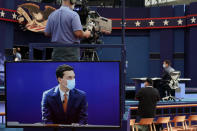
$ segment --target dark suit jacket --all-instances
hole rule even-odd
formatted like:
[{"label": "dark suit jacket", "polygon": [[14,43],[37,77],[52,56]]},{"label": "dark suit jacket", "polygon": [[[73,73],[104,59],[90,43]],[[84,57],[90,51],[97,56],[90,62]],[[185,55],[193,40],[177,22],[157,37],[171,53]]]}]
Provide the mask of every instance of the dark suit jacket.
[{"label": "dark suit jacket", "polygon": [[87,119],[88,115],[87,112],[87,108],[86,93],[80,90],[76,89],[70,90],[68,103],[67,107],[67,111],[65,114],[63,110],[62,100],[61,102],[60,94],[58,86],[44,92],[41,104],[42,112],[42,119],[45,123],[56,124],[69,124],[76,123],[83,124],[87,124]]},{"label": "dark suit jacket", "polygon": [[156,105],[158,100],[159,102],[160,96],[158,90],[156,88],[148,87],[144,87],[146,88],[141,88],[137,93],[135,97],[136,97],[137,100],[139,100],[138,109],[138,115],[143,118],[153,118],[155,117],[156,109]]}]

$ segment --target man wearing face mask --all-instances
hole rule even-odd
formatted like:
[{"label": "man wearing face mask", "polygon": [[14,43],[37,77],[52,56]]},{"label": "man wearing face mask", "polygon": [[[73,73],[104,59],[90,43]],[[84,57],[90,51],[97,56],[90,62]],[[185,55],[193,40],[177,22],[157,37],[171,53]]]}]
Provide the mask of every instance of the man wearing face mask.
[{"label": "man wearing face mask", "polygon": [[71,124],[75,123],[80,124],[82,125],[87,124],[88,113],[87,112],[87,108],[86,93],[80,90],[75,88],[75,75],[74,70],[71,66],[67,65],[63,64],[65,65],[60,65],[56,70],[56,75],[59,85],[51,89],[44,92],[41,104],[42,112],[42,120],[47,124]]},{"label": "man wearing face mask", "polygon": [[175,94],[173,93],[175,92],[171,92],[171,90],[168,84],[168,81],[172,80],[171,79],[170,73],[174,71],[175,71],[174,68],[171,67],[171,62],[168,60],[164,60],[163,63],[163,70],[162,79],[161,80],[159,89],[161,97],[165,97],[166,96],[165,91],[172,93],[174,94],[170,94],[173,95]]},{"label": "man wearing face mask", "polygon": [[[91,32],[87,30],[84,32],[82,27],[79,15],[75,12],[73,11],[76,1],[77,0],[62,0],[62,6],[58,9],[51,13],[49,17],[48,18],[47,24],[45,30],[45,36],[50,36],[52,37],[51,41],[52,43],[69,44],[79,44],[81,38],[89,38],[91,34]],[[53,49],[52,56],[52,60],[57,60],[78,61],[80,58],[80,49],[75,47],[56,47]]]},{"label": "man wearing face mask", "polygon": [[164,73],[163,71],[162,79],[170,79],[169,76],[170,78],[170,73],[174,71],[175,71],[171,66],[171,62],[168,60],[164,60],[163,63]]}]

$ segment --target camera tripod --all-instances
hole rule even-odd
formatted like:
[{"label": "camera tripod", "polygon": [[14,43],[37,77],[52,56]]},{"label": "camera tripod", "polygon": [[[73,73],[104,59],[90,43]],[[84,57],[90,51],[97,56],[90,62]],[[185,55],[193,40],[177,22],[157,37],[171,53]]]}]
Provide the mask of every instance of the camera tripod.
[{"label": "camera tripod", "polygon": [[81,53],[81,57],[80,60],[85,61],[99,61],[99,58],[97,53],[95,49],[82,49]]}]

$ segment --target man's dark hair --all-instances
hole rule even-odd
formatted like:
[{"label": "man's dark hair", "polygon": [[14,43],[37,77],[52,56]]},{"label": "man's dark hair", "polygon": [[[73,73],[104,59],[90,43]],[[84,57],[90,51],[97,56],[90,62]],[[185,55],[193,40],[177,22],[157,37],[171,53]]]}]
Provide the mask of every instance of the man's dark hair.
[{"label": "man's dark hair", "polygon": [[165,63],[169,65],[171,65],[171,64],[170,60],[164,60]]},{"label": "man's dark hair", "polygon": [[148,78],[144,81],[148,83],[149,83],[150,86],[152,86],[152,79]]},{"label": "man's dark hair", "polygon": [[63,78],[63,74],[64,76],[63,72],[66,71],[74,71],[73,67],[69,66],[70,65],[62,64],[64,65],[60,65],[56,70],[56,77],[58,78],[60,78],[58,77]]}]

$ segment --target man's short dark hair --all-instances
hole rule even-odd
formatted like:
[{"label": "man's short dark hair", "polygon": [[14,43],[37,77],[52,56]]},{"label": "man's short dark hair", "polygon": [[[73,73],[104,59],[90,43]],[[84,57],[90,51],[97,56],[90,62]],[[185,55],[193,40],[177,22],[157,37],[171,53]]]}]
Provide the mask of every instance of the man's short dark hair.
[{"label": "man's short dark hair", "polygon": [[60,78],[58,77],[63,78],[64,74],[62,73],[65,71],[74,71],[73,67],[69,66],[70,65],[62,64],[64,65],[60,65],[56,70],[56,77],[58,78]]},{"label": "man's short dark hair", "polygon": [[144,81],[148,83],[149,83],[150,86],[152,86],[152,82],[153,84],[152,79],[148,78]]},{"label": "man's short dark hair", "polygon": [[164,60],[165,63],[169,65],[171,65],[171,64],[170,60]]}]

